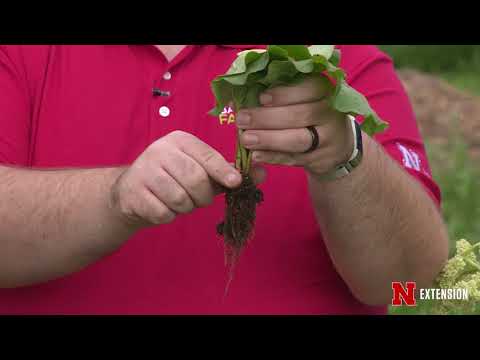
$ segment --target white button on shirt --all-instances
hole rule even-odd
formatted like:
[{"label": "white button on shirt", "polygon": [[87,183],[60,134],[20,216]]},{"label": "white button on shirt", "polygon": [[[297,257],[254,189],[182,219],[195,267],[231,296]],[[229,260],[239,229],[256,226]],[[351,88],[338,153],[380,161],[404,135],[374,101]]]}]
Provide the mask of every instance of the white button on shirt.
[{"label": "white button on shirt", "polygon": [[170,80],[172,77],[171,73],[167,71],[168,72],[164,73],[163,78],[165,80]]},{"label": "white button on shirt", "polygon": [[160,116],[164,117],[168,117],[170,114],[170,109],[166,106],[162,106],[161,108],[160,106],[159,112]]}]

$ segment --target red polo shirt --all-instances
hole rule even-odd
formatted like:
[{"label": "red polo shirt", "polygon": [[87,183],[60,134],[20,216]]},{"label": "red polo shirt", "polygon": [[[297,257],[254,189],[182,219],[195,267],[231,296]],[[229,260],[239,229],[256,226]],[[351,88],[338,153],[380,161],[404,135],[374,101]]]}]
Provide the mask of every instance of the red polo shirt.
[{"label": "red polo shirt", "polygon": [[[256,234],[241,258],[227,297],[223,298],[226,281],[222,241],[216,235],[216,223],[223,218],[224,198],[218,197],[213,205],[178,218],[172,223],[139,232],[115,253],[77,273],[36,286],[0,290],[0,314],[348,314],[370,314],[385,313],[386,307],[367,307],[355,299],[336,271],[328,255],[310,201],[303,169],[268,166],[268,179],[262,186],[266,201],[259,207]],[[215,105],[209,84],[214,77],[225,72],[239,50],[248,46],[187,46],[170,64],[154,46],[1,46],[0,51],[0,163],[34,167],[95,167],[131,163],[150,143],[176,129],[190,132],[214,147],[228,159],[234,159],[235,124],[223,124],[206,113]],[[350,84],[367,96],[374,109],[391,124],[390,129],[376,138],[390,155],[421,183],[436,202],[440,201],[439,189],[432,180],[420,134],[408,99],[395,73],[390,59],[373,46],[339,46],[343,55],[341,66],[346,69]],[[152,87],[168,92],[170,96],[152,96]]]}]

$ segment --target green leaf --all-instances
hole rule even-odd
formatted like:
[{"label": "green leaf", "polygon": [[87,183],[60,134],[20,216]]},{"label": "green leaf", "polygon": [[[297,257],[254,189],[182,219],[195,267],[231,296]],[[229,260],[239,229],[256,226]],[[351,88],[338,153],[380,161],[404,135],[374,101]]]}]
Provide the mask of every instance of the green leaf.
[{"label": "green leaf", "polygon": [[239,53],[238,52],[238,56],[232,64],[230,68],[227,72],[228,75],[235,74],[240,74],[246,71],[249,64],[260,58],[265,51],[257,50],[247,50]]},{"label": "green leaf", "polygon": [[291,57],[297,61],[302,60],[310,59],[311,58],[311,54],[310,53],[306,47],[302,45],[279,45],[277,46],[288,52],[288,56]]},{"label": "green leaf", "polygon": [[212,91],[216,99],[216,107],[210,111],[210,115],[216,116],[220,115],[226,105],[233,100],[233,93],[231,85],[222,79],[215,79],[211,85]]},{"label": "green leaf", "polygon": [[270,59],[269,54],[266,52],[260,55],[260,57],[254,61],[248,64],[248,67],[246,72],[251,73],[253,73],[264,70],[268,66]]},{"label": "green leaf", "polygon": [[314,68],[313,73],[322,73],[326,71],[326,65],[323,64],[319,62],[315,62],[314,60],[313,65],[314,63]]},{"label": "green leaf", "polygon": [[222,112],[218,110],[218,105],[216,106],[208,112],[208,115],[215,117],[218,117],[221,113]]},{"label": "green leaf", "polygon": [[258,107],[261,105],[259,99],[261,93],[266,90],[267,87],[261,84],[257,83],[248,88],[248,91],[242,105],[242,108],[249,108]]},{"label": "green leaf", "polygon": [[364,132],[371,136],[386,129],[388,125],[380,119],[376,113],[371,109],[365,97],[347,84],[344,80],[341,83],[337,84],[336,92],[331,99],[331,104],[334,109],[340,112],[348,114],[364,116],[364,120],[361,126]]},{"label": "green leaf", "polygon": [[334,51],[334,45],[313,45],[309,47],[308,46],[308,50],[312,57],[313,56],[318,55],[322,56],[326,59],[329,60],[332,55]]},{"label": "green leaf", "polygon": [[238,104],[243,104],[247,95],[249,88],[246,86],[237,86],[233,88],[233,95],[232,93],[234,103],[236,108],[240,105]]},{"label": "green leaf", "polygon": [[376,134],[384,131],[388,128],[388,124],[384,122],[373,112],[369,114],[369,115],[364,117],[364,121],[362,122],[361,127],[362,131],[363,131],[370,136],[372,136]]},{"label": "green leaf", "polygon": [[299,72],[308,74],[313,72],[314,68],[314,64],[312,59],[307,59],[305,60],[296,61],[294,60],[291,61],[292,63]]},{"label": "green leaf", "polygon": [[335,66],[330,63],[327,64],[327,70],[326,68],[327,73],[337,81],[337,83],[340,83],[344,81],[346,76],[344,71],[342,69]]},{"label": "green leaf", "polygon": [[261,83],[269,87],[275,86],[287,83],[291,81],[295,76],[298,72],[294,64],[290,61],[283,61],[275,60],[270,63],[267,74],[263,80],[261,80]]},{"label": "green leaf", "polygon": [[301,45],[269,45],[266,50],[248,50],[240,52],[227,73],[216,78],[212,83],[212,90],[216,100],[216,107],[209,113],[218,116],[229,103],[233,101],[238,111],[242,108],[259,106],[259,96],[265,90],[276,86],[297,84],[312,76],[322,76],[327,75],[331,79],[324,78],[331,90],[328,96],[330,106],[337,111],[342,113],[363,116],[362,130],[371,136],[386,129],[388,125],[372,110],[365,97],[347,84],[345,72],[339,67],[341,52],[332,45],[313,45],[309,47]]},{"label": "green leaf", "polygon": [[271,60],[288,60],[289,56],[287,51],[280,47],[276,45],[269,45],[267,48],[267,50],[269,54]]},{"label": "green leaf", "polygon": [[241,73],[234,73],[225,75],[219,78],[223,79],[233,85],[245,85],[249,79],[250,75],[263,70],[266,68],[269,62],[269,53],[265,52],[261,54],[255,52],[251,52],[246,55],[247,58],[251,54],[255,54],[256,59],[252,61],[253,57],[250,58],[250,61],[246,60],[245,61],[246,66],[245,70]]},{"label": "green leaf", "polygon": [[314,55],[312,58],[316,69],[321,72],[326,71],[332,76],[336,78],[336,79],[343,78],[344,73],[343,71],[332,64],[322,55]]},{"label": "green leaf", "polygon": [[325,66],[326,68],[329,62],[327,58],[322,55],[315,55],[311,57],[313,58],[312,59],[315,64],[320,64]]},{"label": "green leaf", "polygon": [[239,85],[237,86],[245,85],[247,81],[248,77],[249,74],[245,72],[240,74],[235,74],[229,75],[222,77],[223,80],[228,83],[232,85]]},{"label": "green leaf", "polygon": [[332,55],[329,60],[333,66],[339,66],[341,58],[341,51],[337,49],[335,49],[332,54]]},{"label": "green leaf", "polygon": [[351,113],[359,115],[365,115],[369,114],[371,110],[365,97],[347,84],[344,80],[337,85],[337,89],[335,94],[331,101],[331,103],[335,110],[340,112],[349,114]]}]

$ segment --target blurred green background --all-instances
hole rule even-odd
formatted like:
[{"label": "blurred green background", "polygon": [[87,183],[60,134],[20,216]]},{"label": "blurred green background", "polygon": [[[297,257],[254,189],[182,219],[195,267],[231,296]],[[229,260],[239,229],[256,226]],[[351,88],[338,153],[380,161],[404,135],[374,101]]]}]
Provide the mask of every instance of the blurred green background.
[{"label": "blurred green background", "polygon": [[[464,140],[459,134],[452,131],[448,143],[448,147],[440,149],[426,142],[428,152],[434,177],[442,189],[444,215],[449,229],[452,252],[455,239],[465,238],[472,242],[480,241],[480,165],[468,156],[468,148]],[[384,45],[379,47],[393,58],[397,69],[410,68],[434,75],[447,81],[457,88],[479,96],[480,102],[480,45]],[[420,302],[419,306],[414,308],[402,307],[390,308],[390,314],[429,314],[431,303],[427,302]],[[480,306],[477,306],[477,313],[480,313]],[[447,157],[449,161],[439,160]]]},{"label": "blurred green background", "polygon": [[393,58],[397,67],[402,68],[406,67],[413,68],[429,73],[436,74],[447,80],[452,84],[458,88],[468,90],[480,95],[480,45],[383,45],[379,47]]}]

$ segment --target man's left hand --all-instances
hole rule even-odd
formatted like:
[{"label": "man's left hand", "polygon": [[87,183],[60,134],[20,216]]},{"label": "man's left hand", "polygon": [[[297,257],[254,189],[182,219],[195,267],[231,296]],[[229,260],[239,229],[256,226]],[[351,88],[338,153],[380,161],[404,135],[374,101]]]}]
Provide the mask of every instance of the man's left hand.
[{"label": "man's left hand", "polygon": [[[244,130],[240,140],[244,147],[253,151],[253,160],[257,162],[304,167],[312,176],[321,175],[330,171],[338,165],[346,162],[352,153],[354,141],[350,128],[350,124],[345,115],[337,112],[330,107],[326,99],[330,87],[326,78],[318,77],[310,77],[298,85],[277,87],[268,90],[260,96],[261,107],[241,110],[237,117],[237,126]],[[312,137],[307,127],[314,125],[319,136],[319,146],[311,152],[305,153],[312,146]]]}]

